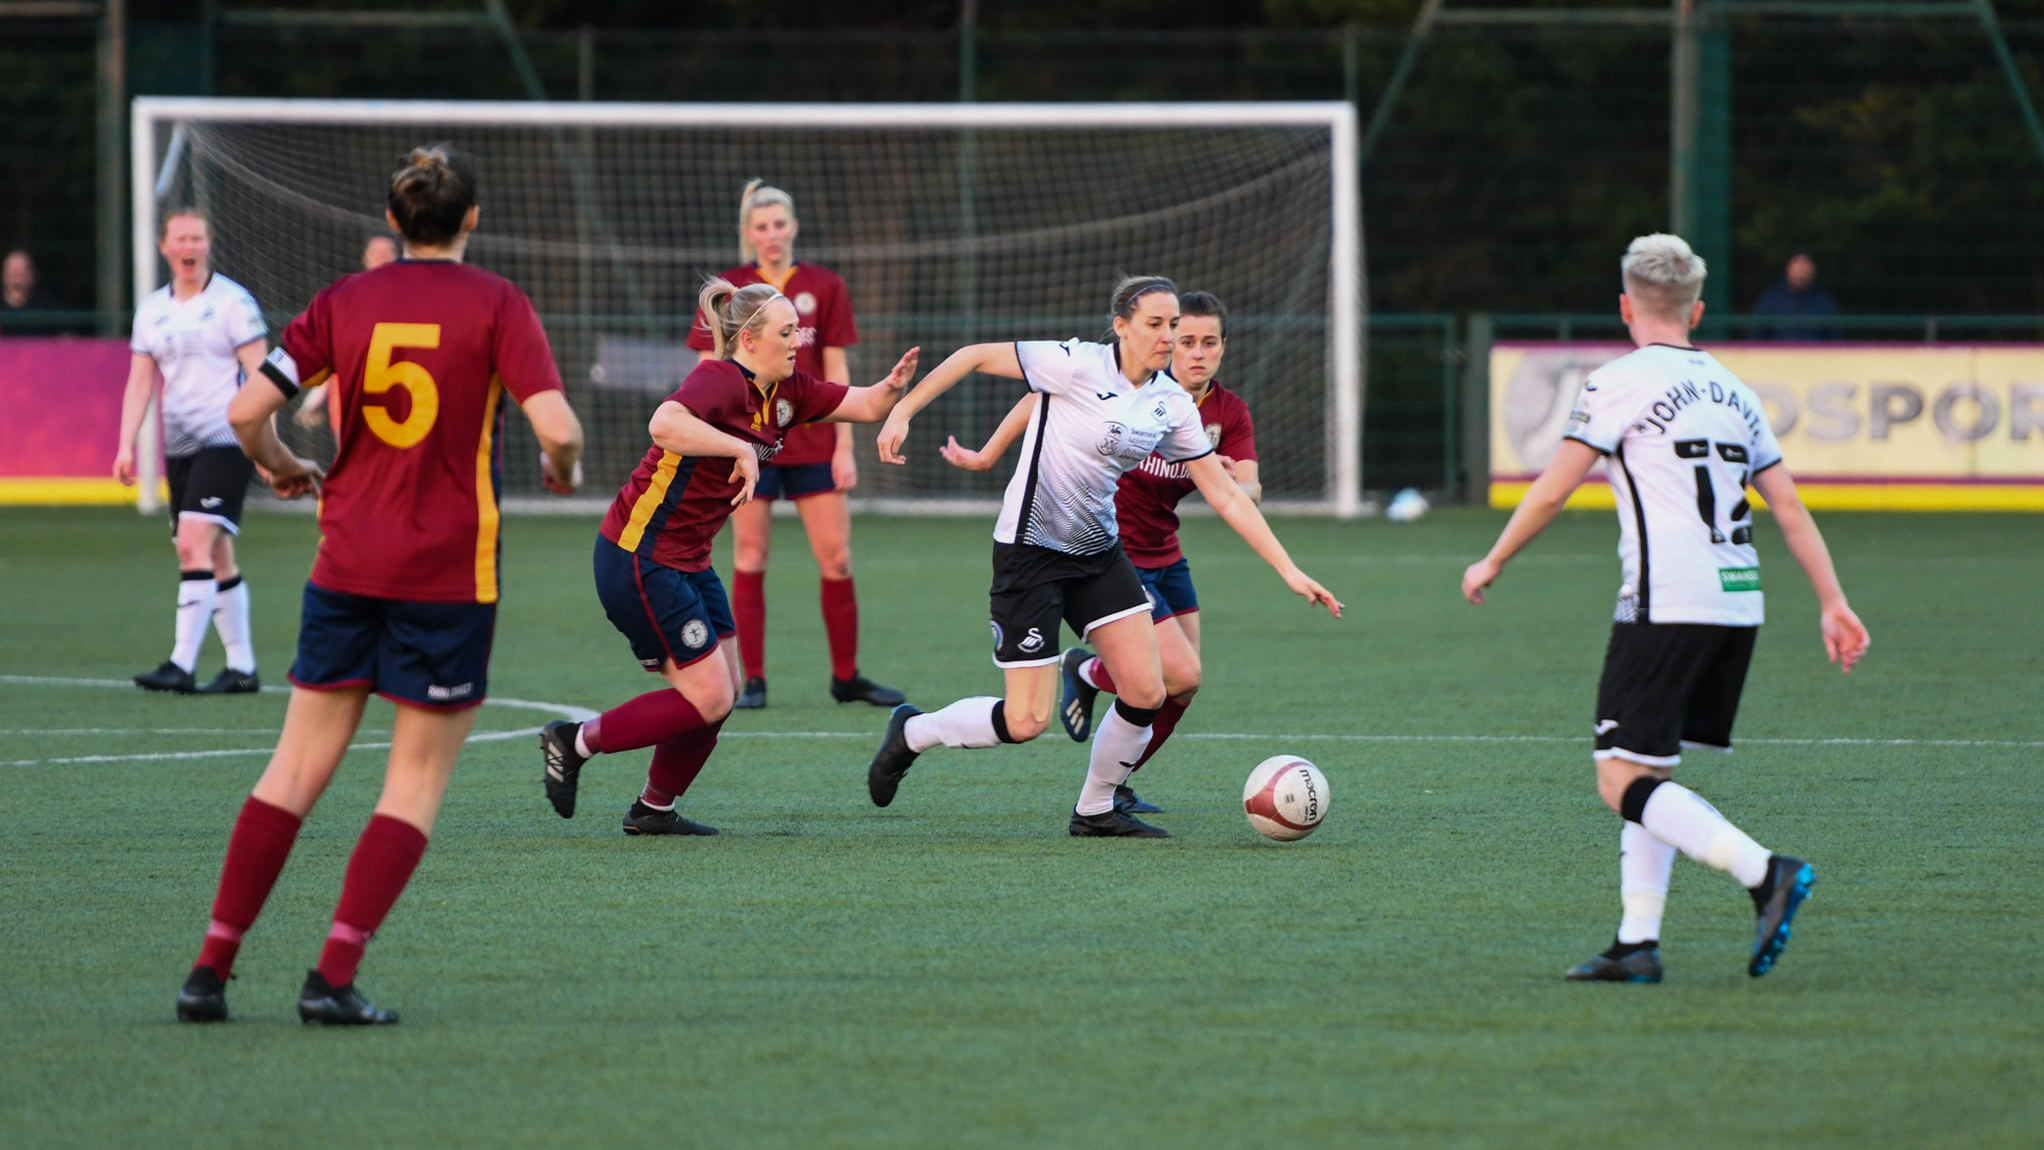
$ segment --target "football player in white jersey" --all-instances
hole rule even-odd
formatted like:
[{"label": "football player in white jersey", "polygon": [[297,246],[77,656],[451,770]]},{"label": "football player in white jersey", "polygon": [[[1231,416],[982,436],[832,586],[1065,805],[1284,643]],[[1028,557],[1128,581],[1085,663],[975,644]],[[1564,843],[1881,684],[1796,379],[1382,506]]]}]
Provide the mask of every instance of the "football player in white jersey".
[{"label": "football player in white jersey", "polygon": [[[135,443],[160,370],[164,381],[161,404],[172,529],[181,571],[173,651],[160,666],[133,679],[144,689],[184,694],[240,694],[260,690],[249,626],[248,590],[235,561],[234,539],[254,466],[243,453],[226,414],[242,380],[260,370],[267,350],[265,321],[252,295],[243,286],[210,270],[210,231],[205,214],[182,208],[165,216],[159,249],[171,269],[171,282],[139,303],[133,324],[131,368],[124,397],[114,476],[125,485],[135,484]],[[226,648],[226,667],[204,687],[197,684],[194,674],[209,620]]]},{"label": "football player in white jersey", "polygon": [[1112,294],[1110,343],[1029,341],[970,345],[955,352],[902,399],[877,436],[881,461],[898,465],[912,416],[973,371],[1025,381],[1040,397],[996,525],[991,598],[994,662],[1005,674],[1005,697],[968,697],[927,715],[907,704],[897,707],[869,770],[869,793],[878,807],[891,804],[902,777],[919,754],[939,745],[978,748],[1033,740],[1046,729],[1059,681],[1060,620],[1093,645],[1120,691],[1114,709],[1095,726],[1087,775],[1068,832],[1079,837],[1169,837],[1166,832],[1115,809],[1114,796],[1146,749],[1165,691],[1149,598],[1119,542],[1114,498],[1121,475],[1155,452],[1185,469],[1214,510],[1300,595],[1339,618],[1342,604],[1294,564],[1257,509],[1216,458],[1191,397],[1168,377],[1180,308],[1175,286],[1168,278],[1148,276],[1124,280]]},{"label": "football player in white jersey", "polygon": [[1747,973],[1756,978],[1769,972],[1790,937],[1790,923],[1816,878],[1804,859],[1769,852],[1671,776],[1685,746],[1726,752],[1764,605],[1746,487],[1758,489],[1818,596],[1822,638],[1830,660],[1848,673],[1868,649],[1869,635],[1846,601],[1825,543],[1798,495],[1756,394],[1689,338],[1703,313],[1704,261],[1679,237],[1657,234],[1634,239],[1622,261],[1620,313],[1638,349],[1588,376],[1554,459],[1527,492],[1489,554],[1464,572],[1462,593],[1476,605],[1507,562],[1549,524],[1599,457],[1607,457],[1621,526],[1622,579],[1597,700],[1594,759],[1600,796],[1621,817],[1621,922],[1612,947],[1565,972],[1570,980],[1659,982],[1663,974],[1657,939],[1676,851],[1736,877],[1753,898],[1758,920]]}]

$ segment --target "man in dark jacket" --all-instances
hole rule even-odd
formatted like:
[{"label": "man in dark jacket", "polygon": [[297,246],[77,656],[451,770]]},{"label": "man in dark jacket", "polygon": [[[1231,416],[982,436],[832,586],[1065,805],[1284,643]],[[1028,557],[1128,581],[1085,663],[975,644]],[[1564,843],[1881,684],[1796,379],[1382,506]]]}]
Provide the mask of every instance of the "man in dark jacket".
[{"label": "man in dark jacket", "polygon": [[1839,313],[1837,302],[1830,292],[1816,283],[1817,273],[1814,261],[1806,251],[1796,251],[1787,262],[1783,279],[1760,296],[1753,310],[1755,317],[1784,317],[1783,321],[1753,325],[1752,337],[1761,340],[1800,341],[1832,340],[1841,337],[1840,326],[1832,321]]}]

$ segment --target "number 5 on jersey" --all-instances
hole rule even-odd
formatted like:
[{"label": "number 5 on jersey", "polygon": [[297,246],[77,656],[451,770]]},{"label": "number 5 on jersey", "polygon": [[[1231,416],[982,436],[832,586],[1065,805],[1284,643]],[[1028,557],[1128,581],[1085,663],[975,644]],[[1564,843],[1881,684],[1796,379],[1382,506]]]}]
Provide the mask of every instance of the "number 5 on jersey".
[{"label": "number 5 on jersey", "polygon": [[436,383],[424,365],[405,361],[391,362],[392,351],[401,348],[435,349],[440,345],[440,324],[378,323],[373,328],[365,369],[363,388],[365,396],[382,396],[395,386],[403,386],[410,400],[409,410],[402,420],[393,419],[385,402],[363,405],[363,418],[371,433],[399,450],[415,446],[429,434],[437,419],[439,400]]}]

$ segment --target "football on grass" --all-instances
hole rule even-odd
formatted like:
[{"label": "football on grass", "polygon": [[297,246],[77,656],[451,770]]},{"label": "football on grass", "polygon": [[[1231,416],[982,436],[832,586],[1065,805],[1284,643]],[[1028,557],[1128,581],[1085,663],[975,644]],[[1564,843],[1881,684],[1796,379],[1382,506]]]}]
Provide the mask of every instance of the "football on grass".
[{"label": "football on grass", "polygon": [[1298,756],[1278,755],[1264,760],[1253,769],[1244,788],[1243,802],[1247,819],[1258,832],[1273,840],[1290,841],[1301,839],[1315,830],[1327,814],[1329,795],[1326,779],[1314,764]]}]

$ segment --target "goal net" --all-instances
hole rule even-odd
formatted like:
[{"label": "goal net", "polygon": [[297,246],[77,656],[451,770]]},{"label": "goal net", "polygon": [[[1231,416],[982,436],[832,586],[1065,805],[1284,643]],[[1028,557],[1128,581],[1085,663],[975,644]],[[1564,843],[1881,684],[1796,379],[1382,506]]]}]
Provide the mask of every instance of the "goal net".
[{"label": "goal net", "polygon": [[[922,346],[925,370],[958,346],[983,340],[1102,338],[1108,295],[1121,275],[1157,273],[1221,297],[1233,313],[1222,381],[1245,395],[1257,420],[1262,479],[1271,499],[1353,514],[1359,501],[1362,392],[1362,268],[1352,109],[1346,104],[1008,105],[676,105],[371,102],[146,98],[133,105],[136,296],[162,282],[154,238],[163,209],[196,204],[213,219],[213,266],[250,288],[277,329],[333,278],[357,269],[366,238],[381,231],[386,178],[412,145],[449,140],[477,165],[483,216],[466,258],[515,281],[535,302],[588,435],[587,493],[601,497],[621,483],[646,448],[649,413],[696,360],[685,342],[702,279],[737,263],[737,196],[753,176],[792,193],[801,222],[796,257],[835,269],[848,283],[860,340],[848,353],[854,383],[876,380],[908,346]],[[904,469],[879,467],[871,449],[874,427],[859,427],[862,500],[983,500],[997,496],[1008,469],[969,475],[938,458],[946,434],[977,443],[1024,392],[1017,381],[967,381],[918,418]],[[506,495],[538,492],[537,452],[506,452]]]}]

